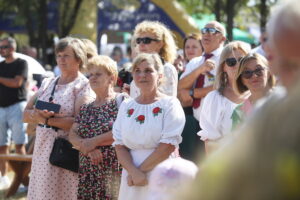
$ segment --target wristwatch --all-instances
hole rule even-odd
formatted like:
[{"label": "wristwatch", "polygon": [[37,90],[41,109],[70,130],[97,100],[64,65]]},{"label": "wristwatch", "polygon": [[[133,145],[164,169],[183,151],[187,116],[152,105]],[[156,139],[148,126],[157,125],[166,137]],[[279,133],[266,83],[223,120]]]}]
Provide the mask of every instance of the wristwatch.
[{"label": "wristwatch", "polygon": [[193,88],[189,91],[189,95],[193,98],[194,98],[194,88]]}]

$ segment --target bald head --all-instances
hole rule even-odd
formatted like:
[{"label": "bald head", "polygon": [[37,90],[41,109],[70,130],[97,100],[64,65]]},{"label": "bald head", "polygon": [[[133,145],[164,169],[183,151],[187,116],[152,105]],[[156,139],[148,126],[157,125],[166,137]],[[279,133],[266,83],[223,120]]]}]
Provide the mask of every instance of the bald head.
[{"label": "bald head", "polygon": [[300,77],[300,16],[300,6],[299,1],[295,0],[286,0],[279,4],[273,13],[268,24],[269,40],[268,44],[271,48],[271,61],[272,65],[271,67],[274,72],[279,78],[284,86],[289,90],[296,82]]},{"label": "bald head", "polygon": [[218,29],[219,30],[220,30],[223,36],[226,37],[226,30],[224,26],[220,23],[217,21],[211,21],[207,23],[206,26],[208,25],[212,25]]}]

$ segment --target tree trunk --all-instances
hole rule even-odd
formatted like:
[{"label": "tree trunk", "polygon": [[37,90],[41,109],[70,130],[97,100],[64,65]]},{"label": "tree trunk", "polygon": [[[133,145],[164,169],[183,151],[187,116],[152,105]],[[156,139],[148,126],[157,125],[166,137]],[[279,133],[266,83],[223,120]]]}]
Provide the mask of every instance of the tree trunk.
[{"label": "tree trunk", "polygon": [[39,3],[39,22],[38,32],[39,44],[38,44],[41,49],[42,55],[41,60],[44,65],[48,63],[47,52],[46,54],[47,48],[47,43],[46,45],[47,39],[47,15],[48,11],[47,4],[47,0],[40,0]]},{"label": "tree trunk", "polygon": [[222,1],[220,0],[215,0],[215,6],[214,4],[215,11],[216,21],[221,22],[221,5]]},{"label": "tree trunk", "polygon": [[232,33],[234,23],[234,19],[235,13],[234,8],[236,1],[237,0],[227,0],[226,4],[227,20],[227,39],[230,41],[234,40],[233,39],[233,31]]},{"label": "tree trunk", "polygon": [[266,4],[266,1],[268,0],[260,0],[260,9],[259,7],[260,13],[260,28],[262,32],[265,28],[267,21],[267,17],[269,13],[269,10]]},{"label": "tree trunk", "polygon": [[59,20],[62,20],[60,24],[59,30],[59,36],[60,38],[69,35],[70,32],[76,21],[76,19],[79,10],[83,1],[84,0],[76,0],[75,4],[73,8],[70,8],[69,4],[66,1],[61,3],[63,3],[63,8],[60,13],[61,13],[61,19]]}]

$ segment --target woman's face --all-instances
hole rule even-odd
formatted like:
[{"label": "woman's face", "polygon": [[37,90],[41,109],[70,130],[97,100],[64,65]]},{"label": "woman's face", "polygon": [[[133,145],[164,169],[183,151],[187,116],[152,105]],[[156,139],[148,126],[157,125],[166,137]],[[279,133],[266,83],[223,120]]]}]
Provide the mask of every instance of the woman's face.
[{"label": "woman's face", "polygon": [[241,75],[242,79],[241,79],[243,84],[249,89],[251,93],[255,92],[256,91],[260,91],[265,90],[268,84],[268,79],[270,75],[265,65],[257,60],[255,59],[250,59],[245,65],[245,67]]},{"label": "woman's face", "polygon": [[108,74],[106,70],[105,69],[94,66],[88,71],[89,77],[89,82],[91,87],[97,95],[98,90],[99,91],[102,91],[107,89],[108,88],[113,86],[113,76]]},{"label": "woman's face", "polygon": [[142,62],[136,66],[132,73],[134,81],[138,88],[145,91],[152,91],[152,90],[157,88],[158,87],[159,75],[158,71],[154,68],[155,67],[151,65],[146,61],[144,61]]},{"label": "woman's face", "polygon": [[76,70],[78,71],[79,69],[80,61],[76,59],[73,49],[71,47],[67,46],[63,51],[57,53],[56,58],[57,64],[62,72],[63,73],[66,71]]},{"label": "woman's face", "polygon": [[[139,52],[146,53],[160,53],[160,51],[163,45],[163,42],[161,41],[157,41],[151,40],[150,43],[145,44],[144,42],[137,43],[137,45]],[[157,39],[156,35],[152,33],[151,33],[143,32],[145,33],[141,33],[135,38],[144,38]]]},{"label": "woman's face", "polygon": [[189,38],[191,39],[187,39],[187,40],[184,47],[185,54],[188,61],[189,61],[194,58],[197,57],[201,56],[202,54],[202,47],[199,41],[195,39]]},{"label": "woman's face", "polygon": [[224,66],[223,71],[227,73],[228,77],[229,84],[232,84],[235,79],[235,77],[237,73],[238,69],[238,65],[240,60],[245,54],[242,50],[238,49],[235,50],[233,50],[233,52],[226,58],[223,68]]}]

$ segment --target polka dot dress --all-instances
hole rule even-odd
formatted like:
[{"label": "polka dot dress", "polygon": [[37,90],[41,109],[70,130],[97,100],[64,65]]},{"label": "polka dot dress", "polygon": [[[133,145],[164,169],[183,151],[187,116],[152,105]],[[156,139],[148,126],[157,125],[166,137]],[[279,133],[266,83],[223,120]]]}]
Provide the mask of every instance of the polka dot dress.
[{"label": "polka dot dress", "polygon": [[[78,174],[52,165],[49,162],[49,157],[53,146],[54,140],[56,136],[67,136],[69,133],[62,130],[56,132],[52,129],[44,128],[37,126],[36,137],[31,170],[28,197],[29,200],[68,200],[77,199]],[[65,85],[57,85],[54,94],[54,103],[57,103],[61,105],[60,114],[63,116],[74,116],[74,105],[77,98],[84,95],[91,95],[91,91],[87,80],[81,73],[80,76],[72,82]],[[50,79],[46,79],[39,90],[38,95],[40,100],[48,101],[54,84],[54,78]]]}]

